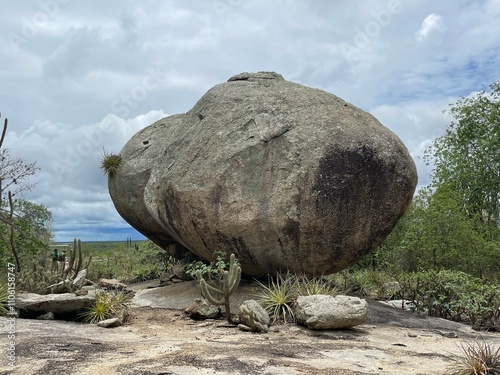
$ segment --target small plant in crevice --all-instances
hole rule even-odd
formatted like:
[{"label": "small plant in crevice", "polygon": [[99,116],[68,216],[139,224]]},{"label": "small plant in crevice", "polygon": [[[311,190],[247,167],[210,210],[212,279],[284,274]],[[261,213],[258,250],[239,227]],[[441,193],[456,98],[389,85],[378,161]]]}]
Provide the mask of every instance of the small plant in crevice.
[{"label": "small plant in crevice", "polygon": [[120,155],[105,152],[104,150],[101,160],[100,168],[102,169],[105,175],[112,178],[113,177],[117,174],[118,170],[119,167],[122,161],[122,159]]},{"label": "small plant in crevice", "polygon": [[461,345],[462,357],[456,356],[455,362],[446,373],[448,375],[500,375],[500,347],[495,350],[491,345],[483,341],[476,340]]}]

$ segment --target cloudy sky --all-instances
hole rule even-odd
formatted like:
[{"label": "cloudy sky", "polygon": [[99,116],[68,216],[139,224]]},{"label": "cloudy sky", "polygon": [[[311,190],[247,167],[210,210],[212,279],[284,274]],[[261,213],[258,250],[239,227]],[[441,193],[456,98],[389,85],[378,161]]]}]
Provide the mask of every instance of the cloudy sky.
[{"label": "cloudy sky", "polygon": [[429,184],[428,169],[420,159],[424,148],[435,138],[443,133],[451,118],[442,111],[459,98],[483,90],[500,78],[500,0],[464,0],[446,1],[424,0],[217,0],[125,1],[28,0],[3,2],[0,18],[0,113],[9,119],[9,130],[4,146],[26,161],[35,161],[41,169],[32,180],[37,186],[23,197],[48,207],[53,212],[55,241],[66,241],[77,237],[83,240],[122,240],[142,237],[122,220],[116,212],[108,195],[106,179],[98,168],[103,150],[117,153],[134,133],[160,118],[189,110],[208,89],[236,74],[246,71],[276,71],[286,79],[328,91],[371,113],[401,138],[412,154],[418,167],[420,185]]}]

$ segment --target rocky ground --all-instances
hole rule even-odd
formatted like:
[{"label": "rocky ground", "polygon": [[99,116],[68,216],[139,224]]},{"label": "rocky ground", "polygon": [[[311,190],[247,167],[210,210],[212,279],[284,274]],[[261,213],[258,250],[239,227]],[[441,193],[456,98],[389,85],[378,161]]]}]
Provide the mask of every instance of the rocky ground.
[{"label": "rocky ground", "polygon": [[[16,334],[16,367],[8,367],[5,352],[8,345],[6,318],[0,318],[2,356],[0,364],[0,374],[45,374],[159,375],[212,374],[216,375],[243,374],[289,375],[300,374],[442,374],[451,363],[453,355],[460,354],[460,345],[479,337],[496,346],[500,346],[500,333],[477,333],[465,325],[434,318],[425,318],[376,301],[369,301],[369,321],[353,329],[336,331],[312,331],[295,324],[277,325],[271,333],[263,334],[242,332],[222,321],[193,321],[183,315],[182,309],[191,303],[200,294],[194,283],[186,282],[172,286],[148,288],[155,285],[150,283],[132,287],[135,291],[132,323],[116,328],[100,328],[94,325],[62,321],[48,321],[17,319]],[[243,286],[234,300],[235,307],[242,300],[250,298],[251,286]]]}]

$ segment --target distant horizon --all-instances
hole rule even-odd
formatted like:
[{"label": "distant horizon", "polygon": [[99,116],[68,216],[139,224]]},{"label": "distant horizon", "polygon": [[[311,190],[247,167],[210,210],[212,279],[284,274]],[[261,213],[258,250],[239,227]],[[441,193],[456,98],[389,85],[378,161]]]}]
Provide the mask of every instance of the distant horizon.
[{"label": "distant horizon", "polygon": [[[127,239],[123,239],[125,240],[81,240],[82,243],[90,243],[109,242],[122,242],[126,243],[127,241]],[[52,241],[51,240],[50,245],[59,244],[69,244],[73,243],[74,240],[70,240],[66,241]],[[142,239],[133,239],[130,241],[135,242],[141,242],[149,240],[146,238]]]}]

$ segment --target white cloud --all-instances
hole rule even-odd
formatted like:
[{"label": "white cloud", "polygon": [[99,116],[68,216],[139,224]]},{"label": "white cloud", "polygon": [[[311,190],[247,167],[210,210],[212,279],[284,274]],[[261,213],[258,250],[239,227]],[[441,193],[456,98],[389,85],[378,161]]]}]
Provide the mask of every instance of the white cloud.
[{"label": "white cloud", "polygon": [[[57,219],[54,228],[62,239],[76,237],[80,229],[101,238],[114,229],[125,230],[126,226],[112,206],[98,164],[103,147],[117,153],[135,132],[167,114],[187,112],[210,87],[244,71],[274,70],[290,80],[326,90],[372,113],[402,139],[416,160],[422,185],[429,170],[418,158],[427,144],[442,131],[449,120],[441,111],[460,96],[483,90],[500,77],[500,4],[498,0],[459,0],[452,6],[445,2],[426,0],[416,2],[360,0],[356,2],[323,0],[295,1],[192,0],[188,2],[146,0],[137,2],[107,1],[64,2],[16,51],[9,42],[9,34],[23,35],[23,31],[40,10],[39,2],[8,2],[0,16],[0,99],[2,116],[8,116],[10,125],[6,143],[13,153],[27,161],[37,161],[42,169],[36,178],[38,185],[28,196],[33,200],[47,205]],[[347,59],[341,48],[349,43],[357,52]]]},{"label": "white cloud", "polygon": [[443,30],[442,17],[434,13],[431,13],[424,19],[422,23],[420,28],[416,34],[416,38],[418,42],[421,42],[428,38],[431,33],[435,31]]}]

